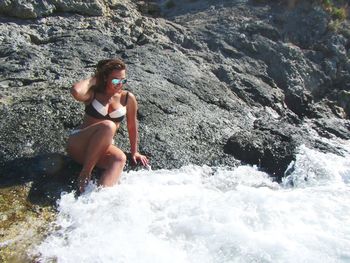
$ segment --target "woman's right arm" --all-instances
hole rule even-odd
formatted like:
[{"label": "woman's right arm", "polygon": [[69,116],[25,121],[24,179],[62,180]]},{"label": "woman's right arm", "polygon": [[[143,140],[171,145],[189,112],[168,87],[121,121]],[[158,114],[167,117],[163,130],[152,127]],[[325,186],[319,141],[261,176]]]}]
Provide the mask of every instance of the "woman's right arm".
[{"label": "woman's right arm", "polygon": [[75,83],[72,87],[71,89],[71,93],[72,95],[76,100],[84,102],[89,100],[91,99],[93,95],[93,90],[90,88],[96,84],[96,78],[94,77],[90,77],[92,78],[85,79]]}]

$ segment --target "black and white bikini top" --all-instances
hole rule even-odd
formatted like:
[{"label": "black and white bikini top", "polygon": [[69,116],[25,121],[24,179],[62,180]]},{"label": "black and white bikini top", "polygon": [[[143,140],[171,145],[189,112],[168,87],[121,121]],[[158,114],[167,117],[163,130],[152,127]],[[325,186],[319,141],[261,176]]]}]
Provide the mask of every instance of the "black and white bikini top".
[{"label": "black and white bikini top", "polygon": [[[111,120],[115,122],[121,122],[124,118],[126,114],[126,106],[122,106],[115,110],[109,113],[108,114],[109,104],[105,105],[105,106],[101,103],[95,98],[91,103],[85,106],[85,113],[90,116],[98,119]],[[127,102],[129,93],[127,91],[125,101],[125,105],[127,105]]]}]

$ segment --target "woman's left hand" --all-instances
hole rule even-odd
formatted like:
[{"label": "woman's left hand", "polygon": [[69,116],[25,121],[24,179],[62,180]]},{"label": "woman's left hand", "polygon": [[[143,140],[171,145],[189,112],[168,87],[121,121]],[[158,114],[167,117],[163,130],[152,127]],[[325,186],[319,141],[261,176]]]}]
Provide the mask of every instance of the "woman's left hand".
[{"label": "woman's left hand", "polygon": [[132,155],[132,160],[134,163],[135,164],[139,163],[137,162],[140,161],[143,166],[147,166],[149,165],[149,161],[147,157],[137,152],[133,154]]}]

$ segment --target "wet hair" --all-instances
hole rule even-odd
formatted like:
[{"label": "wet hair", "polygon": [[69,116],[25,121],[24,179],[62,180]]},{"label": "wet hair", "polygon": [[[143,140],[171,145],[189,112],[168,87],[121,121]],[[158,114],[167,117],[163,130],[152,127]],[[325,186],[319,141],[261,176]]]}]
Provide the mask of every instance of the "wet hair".
[{"label": "wet hair", "polygon": [[125,70],[126,66],[124,62],[120,59],[116,58],[117,59],[109,59],[101,60],[97,63],[95,73],[96,80],[96,84],[94,90],[97,92],[104,92],[106,87],[106,81],[108,77],[113,70]]}]

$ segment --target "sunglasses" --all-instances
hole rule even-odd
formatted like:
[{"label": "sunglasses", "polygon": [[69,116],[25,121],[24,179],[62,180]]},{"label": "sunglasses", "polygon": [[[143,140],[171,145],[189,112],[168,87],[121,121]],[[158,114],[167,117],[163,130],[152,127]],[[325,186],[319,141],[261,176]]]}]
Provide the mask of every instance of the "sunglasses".
[{"label": "sunglasses", "polygon": [[112,81],[111,81],[113,85],[117,85],[121,83],[124,84],[128,83],[127,82],[127,79],[112,79]]}]

